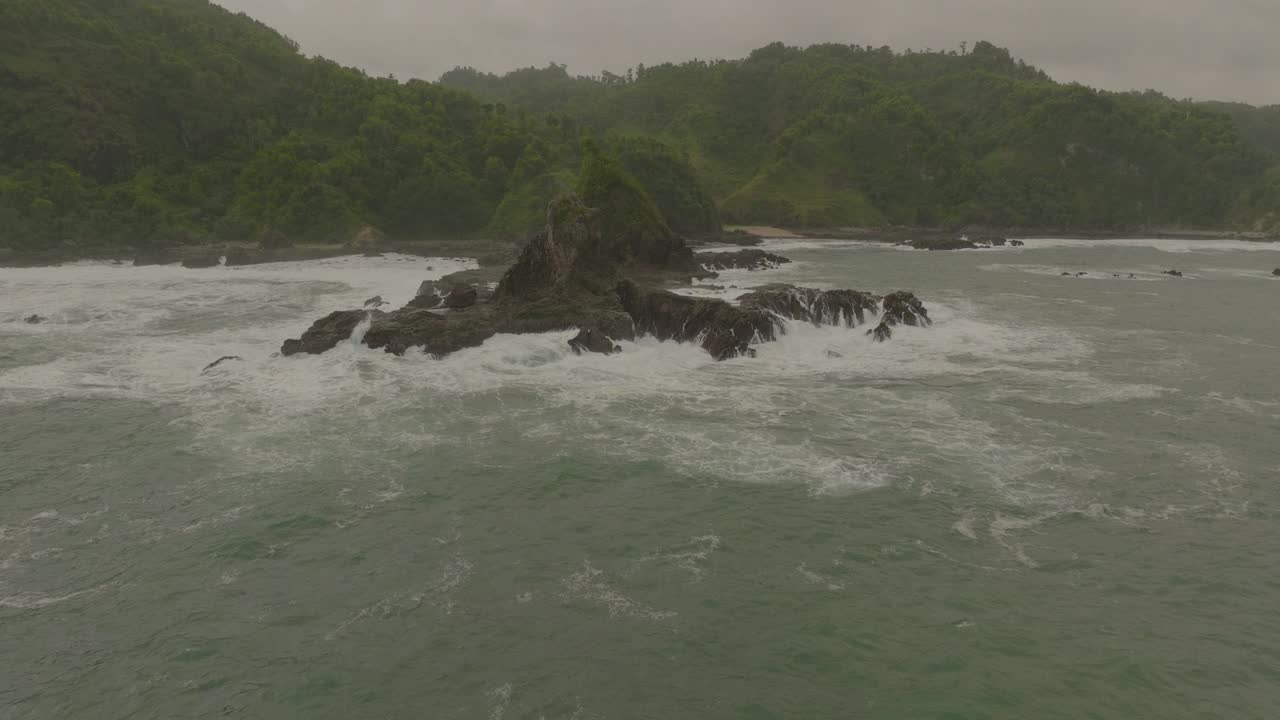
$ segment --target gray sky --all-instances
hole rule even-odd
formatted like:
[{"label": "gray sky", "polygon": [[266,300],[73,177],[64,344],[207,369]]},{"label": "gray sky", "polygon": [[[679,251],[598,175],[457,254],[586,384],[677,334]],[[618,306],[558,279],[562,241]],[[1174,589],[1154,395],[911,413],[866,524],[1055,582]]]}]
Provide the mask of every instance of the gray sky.
[{"label": "gray sky", "polygon": [[1280,0],[214,0],[229,8],[246,12],[297,40],[305,50],[381,75],[434,79],[457,64],[495,72],[553,61],[565,63],[573,73],[598,74],[603,68],[616,72],[639,63],[739,57],[776,39],[795,46],[821,42],[890,45],[897,49],[954,48],[962,41],[990,40],[1060,79],[1111,89],[1157,89],[1177,97],[1240,100],[1261,104],[1280,104]]}]

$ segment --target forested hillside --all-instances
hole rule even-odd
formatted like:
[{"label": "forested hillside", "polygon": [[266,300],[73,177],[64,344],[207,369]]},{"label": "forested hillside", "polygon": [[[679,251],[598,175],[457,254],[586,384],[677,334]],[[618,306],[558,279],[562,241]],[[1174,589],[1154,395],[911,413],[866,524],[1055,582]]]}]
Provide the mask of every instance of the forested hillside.
[{"label": "forested hillside", "polygon": [[721,220],[804,225],[1012,225],[1050,229],[1132,229],[1148,227],[1257,228],[1276,220],[1280,191],[1275,110],[1176,102],[1155,94],[1110,94],[1058,83],[986,42],[962,53],[916,53],[833,45],[802,49],[771,45],[740,61],[694,62],[637,69],[625,76],[573,77],[558,65],[498,77],[460,68],[435,83],[375,78],[323,59],[306,59],[289,39],[248,17],[232,14],[204,0],[6,0],[0,6],[0,248],[73,252],[125,245],[136,247],[246,240],[265,243],[344,242],[367,226],[395,238],[523,237],[538,224],[550,197],[578,186],[584,134],[647,192],[671,229],[690,236],[719,231]]},{"label": "forested hillside", "polygon": [[970,50],[896,53],[889,49],[825,44],[804,49],[771,44],[741,61],[692,62],[635,69],[624,76],[571,77],[562,66],[520,70],[500,77],[463,68],[445,74],[442,83],[534,112],[567,113],[595,131],[656,137],[687,153],[714,192],[726,221],[811,225],[976,224],[1072,229],[1115,229],[1258,226],[1276,207],[1272,171],[1280,133],[1276,115],[1262,116],[1262,110],[1175,101],[1156,93],[1108,93],[1056,82],[989,43],[979,42]]}]

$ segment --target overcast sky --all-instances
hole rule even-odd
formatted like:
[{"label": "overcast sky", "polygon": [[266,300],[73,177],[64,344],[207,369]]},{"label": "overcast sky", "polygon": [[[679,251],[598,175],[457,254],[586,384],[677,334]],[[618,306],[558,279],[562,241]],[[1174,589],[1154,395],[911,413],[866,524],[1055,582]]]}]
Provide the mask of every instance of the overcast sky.
[{"label": "overcast sky", "polygon": [[697,58],[734,58],[777,39],[792,45],[832,42],[918,48],[956,48],[961,41],[990,40],[1060,79],[1111,89],[1157,89],[1177,97],[1241,100],[1262,104],[1280,104],[1280,0],[215,0],[226,7],[248,13],[298,41],[309,54],[321,54],[375,74],[434,79],[454,66],[467,65],[494,72],[553,61],[567,64],[573,73],[598,74],[601,70],[622,71],[631,66]]}]

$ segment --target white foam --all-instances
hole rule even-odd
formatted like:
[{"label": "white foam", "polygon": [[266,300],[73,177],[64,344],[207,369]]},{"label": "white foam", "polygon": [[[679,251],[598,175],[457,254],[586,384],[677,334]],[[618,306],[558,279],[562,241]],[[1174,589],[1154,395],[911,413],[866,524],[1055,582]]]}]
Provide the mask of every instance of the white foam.
[{"label": "white foam", "polygon": [[1202,239],[1153,239],[1149,238],[1099,239],[1024,238],[1025,250],[1033,250],[1063,248],[1076,248],[1093,249],[1109,247],[1147,248],[1169,253],[1269,252],[1280,252],[1280,243],[1208,238]]}]

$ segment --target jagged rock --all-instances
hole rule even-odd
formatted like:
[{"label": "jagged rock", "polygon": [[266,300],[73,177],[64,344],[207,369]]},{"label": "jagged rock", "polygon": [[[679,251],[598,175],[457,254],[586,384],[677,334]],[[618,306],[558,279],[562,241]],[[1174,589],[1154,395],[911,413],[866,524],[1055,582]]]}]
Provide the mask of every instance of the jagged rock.
[{"label": "jagged rock", "polygon": [[388,304],[384,301],[380,295],[378,295],[365,301],[363,307],[367,309],[376,309]]},{"label": "jagged rock", "polygon": [[442,303],[444,307],[456,310],[470,307],[476,304],[478,300],[478,293],[476,287],[466,286],[457,286],[452,289],[443,299]]},{"label": "jagged rock", "polygon": [[1019,240],[1009,240],[1008,242],[1009,246],[1014,247],[1024,247],[1026,242]]},{"label": "jagged rock", "polygon": [[1162,272],[1162,274],[1168,275],[1174,277],[1184,277],[1183,273],[1175,269],[1171,269]]},{"label": "jagged rock", "polygon": [[1278,268],[1274,270],[1273,269],[1272,276],[1276,277],[1280,277],[1280,268]]},{"label": "jagged rock", "polygon": [[753,271],[768,269],[774,269],[792,261],[787,258],[757,249],[747,249],[734,252],[701,253],[696,256],[698,261],[706,270],[711,271],[742,269]]},{"label": "jagged rock", "polygon": [[202,373],[215,368],[226,362],[241,361],[244,359],[239,356],[225,356],[206,366],[202,371]]},{"label": "jagged rock", "polygon": [[438,294],[433,292],[429,294],[420,294],[408,303],[404,308],[423,309],[434,309],[440,306],[443,300]]},{"label": "jagged rock", "polygon": [[211,254],[201,254],[184,257],[181,262],[184,268],[193,269],[204,269],[220,266],[222,254],[216,253]]},{"label": "jagged rock", "polygon": [[357,326],[371,315],[375,316],[383,314],[379,311],[366,312],[362,310],[336,311],[317,321],[298,339],[287,340],[283,345],[281,351],[282,355],[289,356],[302,353],[318,354],[328,351],[350,337]]},{"label": "jagged rock", "polygon": [[622,352],[622,348],[611,339],[603,333],[592,328],[587,328],[580,331],[578,335],[567,342],[575,354],[580,355],[585,352],[609,355]]},{"label": "jagged rock", "polygon": [[762,288],[741,297],[739,301],[742,306],[760,308],[789,319],[807,322],[817,325],[843,325],[847,327],[855,327],[866,322],[866,312],[876,313],[879,300],[876,296],[853,290],[820,290],[783,285],[775,285]]},{"label": "jagged rock", "polygon": [[1006,238],[995,236],[978,239],[980,243],[984,243],[992,247],[1004,247],[1008,244],[1008,240]]},{"label": "jagged rock", "polygon": [[[654,226],[639,235],[613,227],[576,197],[566,196],[551,202],[546,230],[528,243],[517,262],[503,275],[491,299],[482,299],[474,283],[457,284],[443,301],[426,283],[421,296],[395,312],[357,310],[336,312],[316,322],[301,338],[285,342],[280,352],[285,355],[325,352],[349,337],[366,318],[369,324],[361,340],[365,345],[399,355],[414,347],[438,357],[481,344],[497,333],[539,333],[579,329],[579,335],[569,344],[577,350],[616,352],[616,341],[633,339],[639,333],[680,342],[696,342],[717,360],[754,355],[753,344],[775,340],[785,329],[785,317],[811,322],[853,325],[863,321],[865,310],[874,311],[874,297],[853,291],[822,291],[785,287],[761,289],[740,306],[717,299],[688,297],[636,283],[634,276],[658,282],[690,278],[690,268],[696,268],[690,251]],[[914,323],[925,312],[905,301],[897,321]],[[442,301],[450,313],[432,312]],[[644,260],[664,256],[665,264]]]},{"label": "jagged rock", "polygon": [[661,290],[641,288],[631,281],[623,281],[618,288],[618,296],[623,308],[633,319],[637,333],[654,336],[661,341],[696,342],[717,360],[754,355],[750,344],[775,340],[783,329],[782,321],[766,310],[756,307],[736,307],[719,299],[693,298]]},{"label": "jagged rock", "polygon": [[415,296],[418,297],[426,295],[432,295],[436,294],[435,287],[435,283],[432,281],[425,281],[420,284]]},{"label": "jagged rock", "polygon": [[878,326],[866,333],[880,343],[886,341],[892,337],[892,327],[900,325],[915,327],[926,327],[932,324],[927,311],[922,302],[913,294],[905,291],[898,291],[885,297],[882,302],[883,315],[882,322]]},{"label": "jagged rock", "polygon": [[39,324],[45,321],[45,319],[37,314],[34,314],[23,319],[26,324],[33,324],[31,325]]},{"label": "jagged rock", "polygon": [[1074,273],[1076,277],[1083,277],[1088,275],[1088,273],[1086,272],[1081,271],[1081,272]]},{"label": "jagged rock", "polygon": [[918,237],[905,243],[913,248],[933,251],[952,250],[976,249],[980,246],[964,237]]}]

